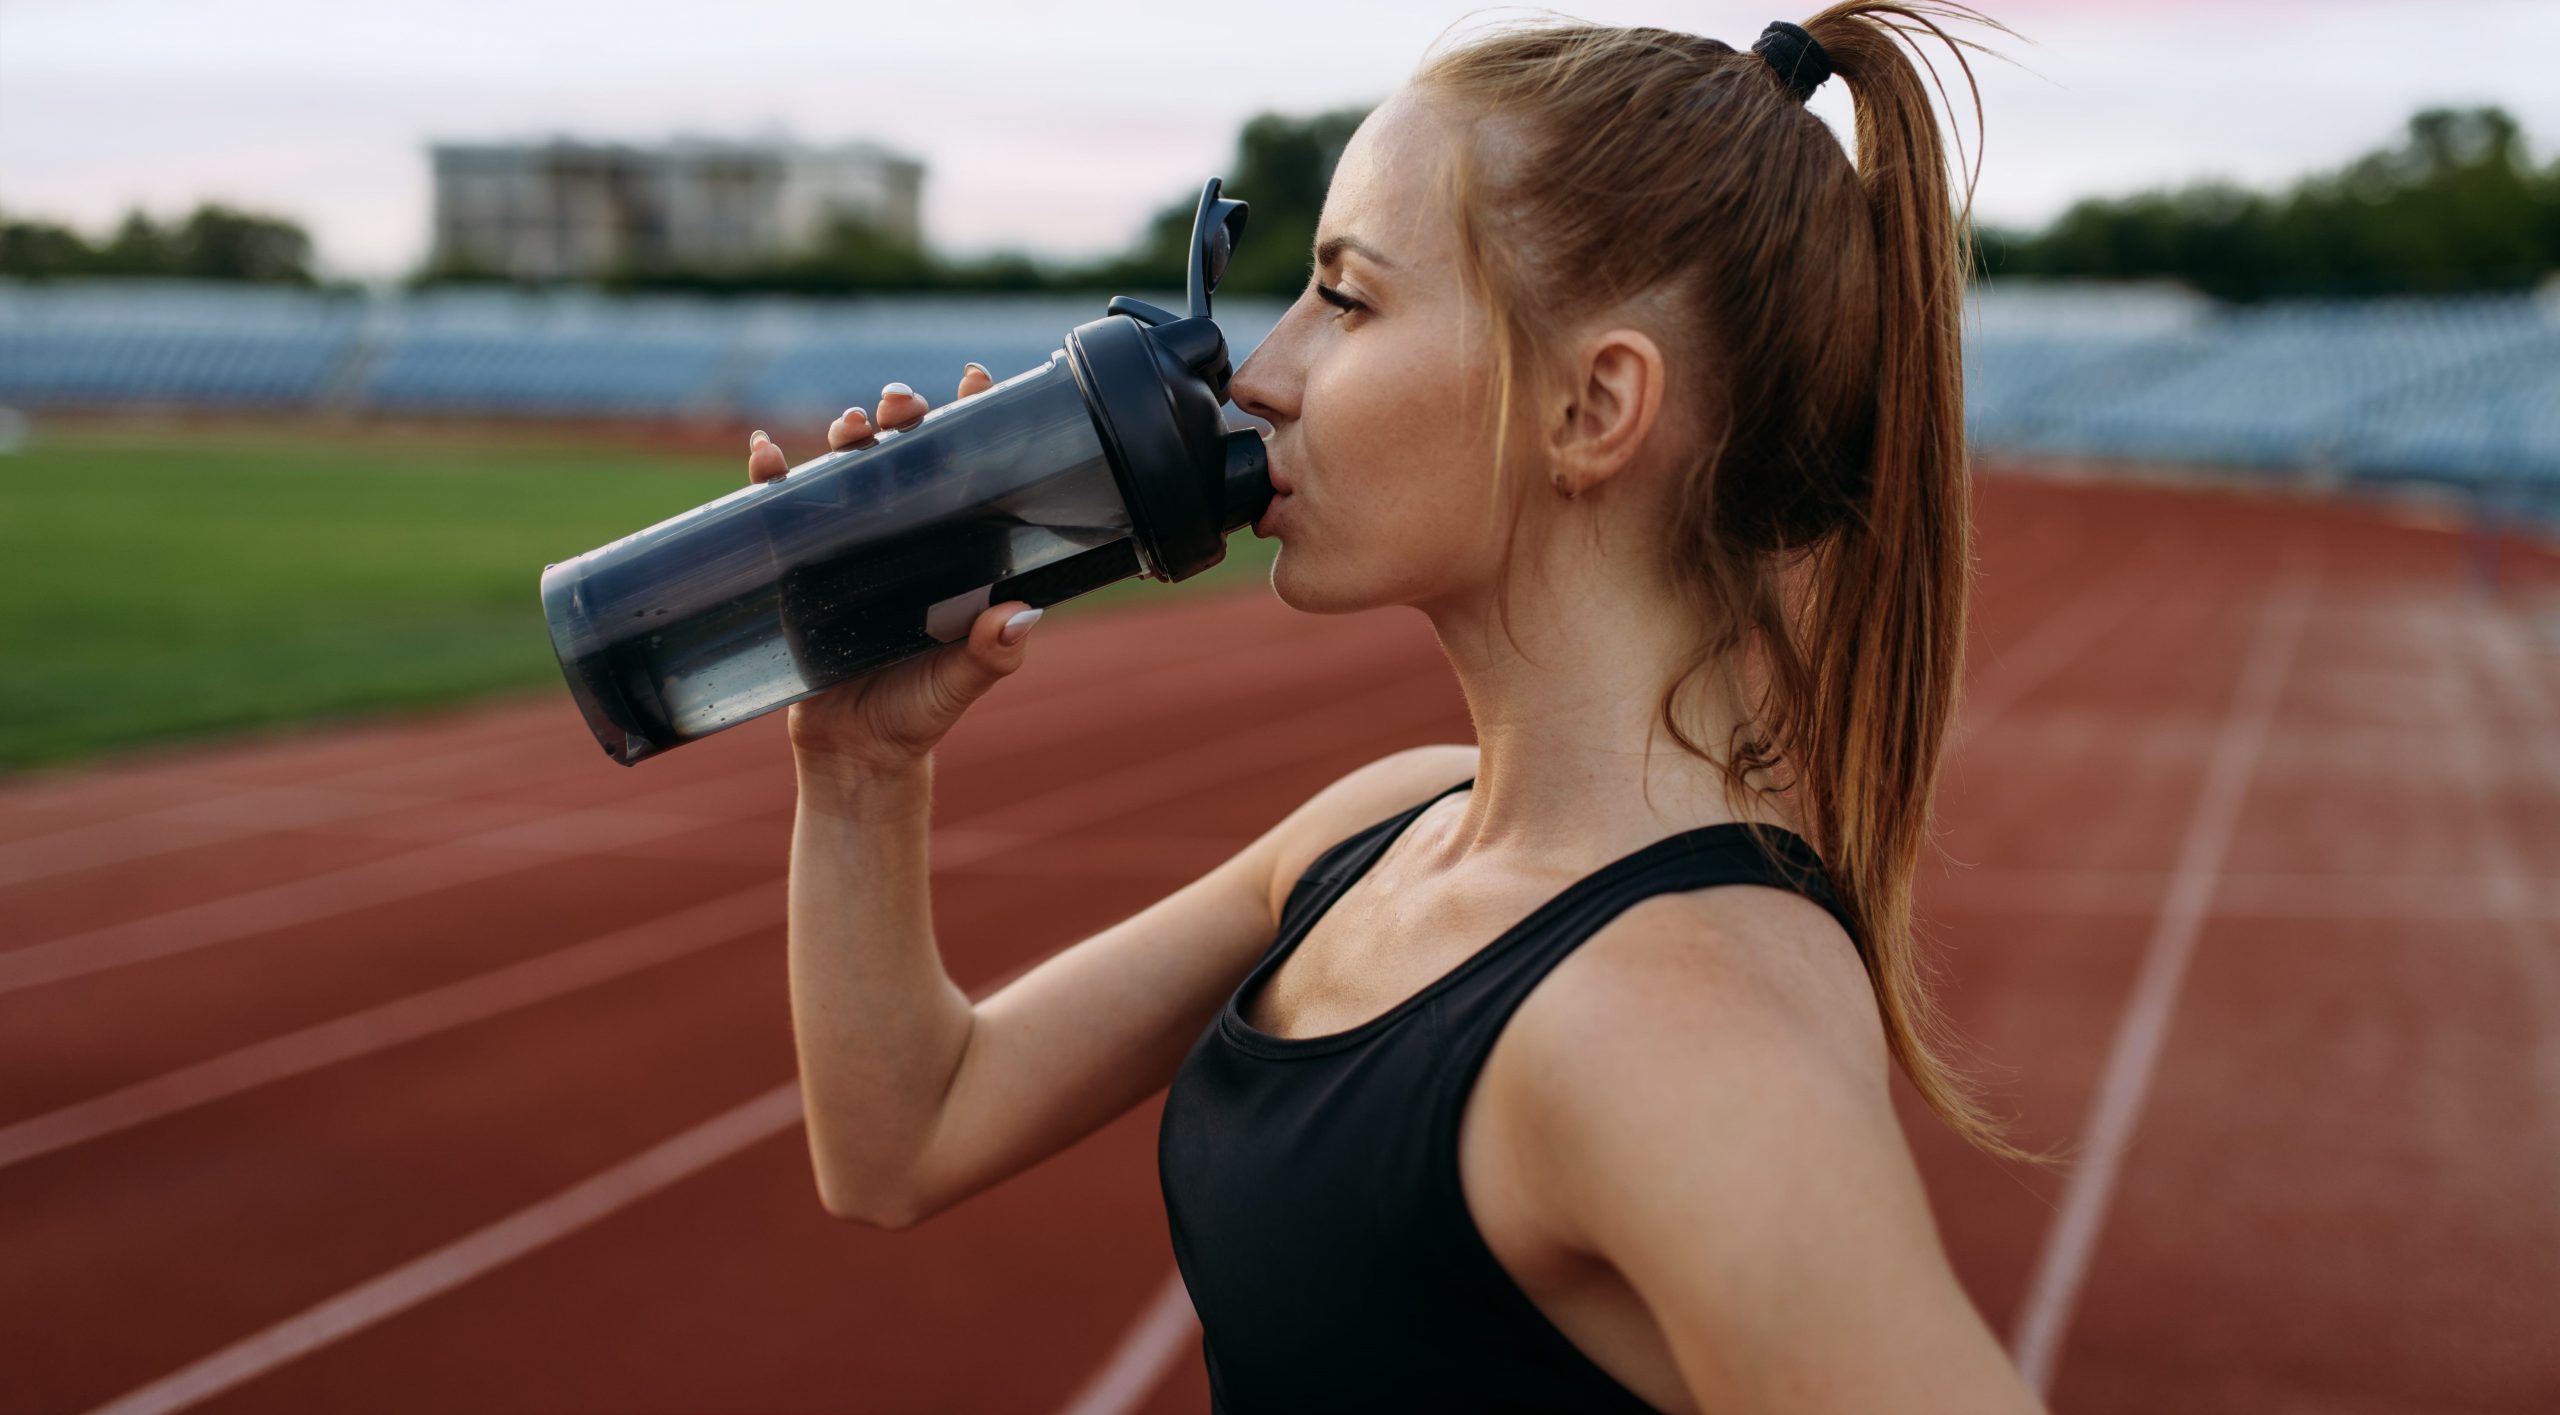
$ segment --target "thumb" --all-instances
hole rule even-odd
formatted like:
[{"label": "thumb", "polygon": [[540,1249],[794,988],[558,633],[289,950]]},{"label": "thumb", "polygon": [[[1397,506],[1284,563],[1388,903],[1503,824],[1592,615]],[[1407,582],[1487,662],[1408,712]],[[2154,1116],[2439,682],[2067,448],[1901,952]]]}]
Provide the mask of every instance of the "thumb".
[{"label": "thumb", "polygon": [[1007,601],[989,607],[977,616],[965,641],[934,657],[934,694],[946,711],[956,715],[1003,678],[1017,670],[1027,658],[1027,635],[1046,610],[1033,608],[1023,601]]}]

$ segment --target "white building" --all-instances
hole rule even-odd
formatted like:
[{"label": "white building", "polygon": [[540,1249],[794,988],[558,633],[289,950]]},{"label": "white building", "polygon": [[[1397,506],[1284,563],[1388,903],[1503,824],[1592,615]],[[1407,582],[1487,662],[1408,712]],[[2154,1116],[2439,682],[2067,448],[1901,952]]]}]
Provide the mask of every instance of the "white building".
[{"label": "white building", "polygon": [[597,277],[618,271],[713,271],[732,269],[807,248],[835,221],[851,221],[919,245],[922,163],[865,140],[821,147],[787,140],[743,141],[685,138],[654,146],[586,143],[559,137],[545,142],[485,144],[438,143],[431,148],[435,184],[433,262],[439,270],[465,269],[527,280]]}]

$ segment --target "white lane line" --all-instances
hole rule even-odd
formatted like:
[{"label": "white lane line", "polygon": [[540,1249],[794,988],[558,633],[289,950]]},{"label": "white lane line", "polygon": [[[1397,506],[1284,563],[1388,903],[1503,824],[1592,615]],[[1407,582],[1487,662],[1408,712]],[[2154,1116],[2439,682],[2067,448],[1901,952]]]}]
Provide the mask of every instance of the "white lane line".
[{"label": "white lane line", "polygon": [[226,1054],[0,1128],[0,1168],[254,1089],[580,990],[784,923],[786,897],[777,879],[521,962],[252,1044]]},{"label": "white lane line", "polygon": [[[93,1410],[89,1415],[163,1415],[202,1402],[489,1273],[800,1124],[804,1111],[796,1077],[632,1157],[373,1279],[366,1281]],[[1025,962],[979,990],[980,999],[1029,970]]]},{"label": "white lane line", "polygon": [[[0,952],[0,995],[118,967],[230,942],[495,877],[533,866],[524,854],[602,855],[721,822],[787,806],[789,778],[761,772],[654,791],[608,806],[566,812],[129,921]],[[1305,665],[1279,662],[1267,655],[1210,677],[1218,691],[1209,698],[1184,702],[1172,714],[1191,712],[1266,689],[1281,680],[1304,682]],[[1023,723],[974,753],[973,762],[1092,734],[1094,718],[1054,713]],[[1385,640],[1326,656],[1323,677],[1329,679],[1368,673],[1413,656],[1410,643]],[[1129,690],[1124,680],[1107,686],[1116,694]]]},{"label": "white lane line", "polygon": [[[514,767],[517,786],[593,771],[592,757],[571,757],[553,743],[566,738],[560,731],[517,723],[503,741],[477,743],[428,758],[369,764],[282,786],[267,786],[125,815],[0,845],[0,887],[201,847],[205,845],[443,803],[454,797],[374,788],[372,782],[468,779],[475,768]],[[1208,654],[1176,660],[1134,673],[1082,666],[1044,685],[1040,697],[994,695],[976,710],[995,723],[1035,713],[1051,727],[1087,710],[1086,701],[1126,701],[1133,694],[1150,701],[1161,689],[1208,673],[1212,682],[1246,660],[1277,658],[1268,639],[1257,638]],[[538,763],[524,760],[538,751]]]},{"label": "white lane line", "polygon": [[1178,1268],[1172,1271],[1109,1358],[1061,1410],[1058,1415],[1124,1415],[1142,1405],[1162,1383],[1175,1360],[1188,1350],[1201,1329]]},{"label": "white lane line", "polygon": [[[681,911],[498,969],[267,1040],[0,1128],[0,1169],[253,1089],[561,996],[708,948],[784,920],[786,880],[777,878]],[[933,832],[928,854],[934,873],[963,869],[1128,812],[1341,749],[1362,734],[1396,730],[1447,711],[1445,705],[1417,698],[1403,682],[1253,730],[1249,753],[1229,738],[1096,780],[1066,785]]]},{"label": "white lane line", "polygon": [[[496,740],[438,754],[327,773],[294,783],[231,788],[227,793],[108,814],[75,804],[50,808],[108,818],[0,845],[0,885],[10,885],[141,859],[229,839],[317,827],[365,815],[435,804],[456,798],[404,789],[421,777],[442,781],[468,779],[484,769],[512,767],[520,773],[510,779],[522,785],[521,768],[533,735],[516,726]],[[221,786],[192,777],[172,776],[174,784]],[[0,796],[0,813],[28,805]]]},{"label": "white lane line", "polygon": [[360,817],[432,804],[432,798],[334,789],[316,786],[266,788],[170,807],[0,844],[0,888],[106,865],[118,864],[250,835],[317,828]]},{"label": "white lane line", "polygon": [[2549,730],[2560,723],[2560,706],[2555,706],[2549,688],[2534,670],[2532,640],[2503,607],[2493,605],[2466,617],[2480,655],[2477,661],[2529,729],[2524,735],[2527,752],[2551,783],[2560,786],[2560,734]]},{"label": "white lane line", "polygon": [[[2389,919],[2454,921],[2545,920],[2560,918],[2560,877],[2517,871],[2399,874],[2294,872],[2221,874],[2209,912],[2216,919]],[[1933,910],[1973,915],[2155,917],[2170,874],[2162,870],[2043,869],[1982,866],[1928,881],[1922,889]],[[2448,939],[2413,946],[2442,947],[2460,942]]]},{"label": "white lane line", "polygon": [[2318,578],[2317,564],[2279,584],[2262,611],[2233,701],[2219,731],[2140,970],[2116,1031],[2075,1163],[2025,1293],[2012,1345],[2022,1376],[2040,1396],[2049,1392],[2065,1334],[2175,1009],[2177,996],[2240,816],[2248,785],[2265,747],[2287,676],[2308,622]]},{"label": "white lane line", "polygon": [[[2475,652],[2462,653],[2459,620],[2441,627],[2427,639],[2443,658],[2444,677],[2458,687],[2455,712],[2460,725],[2447,725],[2448,757],[2454,762],[2483,827],[2482,849],[2493,869],[2519,874],[2527,865],[2509,827],[2501,790],[2522,774],[2503,772],[2482,739],[2487,715],[2482,696],[2474,691],[2474,678],[2496,677],[2490,660],[2497,646],[2485,629],[2469,640]],[[2543,924],[2520,912],[2510,916],[2506,934],[2521,997],[2538,1021],[2532,1041],[2530,1062],[2541,1083],[2532,1089],[2542,1116],[2541,1136],[2547,1144],[2560,1134],[2560,958],[2556,960]],[[2525,694],[2517,700],[2535,735],[2548,726],[2547,701]],[[2560,773],[2554,773],[2550,784],[2560,787]]]},{"label": "white lane line", "polygon": [[757,1143],[783,1133],[800,1122],[801,1104],[796,1079],[758,1096],[587,1179],[95,1409],[92,1415],[163,1415],[203,1401],[460,1286],[581,1229]]},{"label": "white lane line", "polygon": [[[111,925],[0,952],[0,995],[105,970],[222,944],[525,870],[543,854],[602,855],[756,812],[772,802],[772,782],[751,779],[690,785],[635,798],[620,806],[566,812]],[[654,808],[681,805],[677,812]]]}]

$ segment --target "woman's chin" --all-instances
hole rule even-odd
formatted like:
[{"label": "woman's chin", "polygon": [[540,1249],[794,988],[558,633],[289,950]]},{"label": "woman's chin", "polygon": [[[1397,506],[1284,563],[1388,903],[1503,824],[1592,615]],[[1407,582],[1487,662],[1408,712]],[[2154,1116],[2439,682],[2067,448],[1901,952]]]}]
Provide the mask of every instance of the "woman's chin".
[{"label": "woman's chin", "polygon": [[1284,548],[1272,563],[1271,585],[1276,597],[1291,608],[1302,612],[1318,614],[1346,614],[1377,607],[1387,601],[1372,593],[1362,593],[1362,586],[1343,582],[1340,578],[1305,571],[1297,553]]},{"label": "woman's chin", "polygon": [[1270,583],[1275,596],[1288,607],[1303,612],[1323,612],[1315,607],[1307,588],[1291,570],[1288,552],[1284,549],[1272,562]]}]

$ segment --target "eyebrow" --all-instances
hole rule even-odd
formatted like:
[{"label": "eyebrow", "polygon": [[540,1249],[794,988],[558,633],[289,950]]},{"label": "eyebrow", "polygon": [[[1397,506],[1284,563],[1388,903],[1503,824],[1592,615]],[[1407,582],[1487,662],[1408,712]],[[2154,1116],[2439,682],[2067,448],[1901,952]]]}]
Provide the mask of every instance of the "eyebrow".
[{"label": "eyebrow", "polygon": [[1397,264],[1373,247],[1353,236],[1343,235],[1328,239],[1317,246],[1315,254],[1319,266],[1331,266],[1338,262],[1343,251],[1348,250],[1356,251],[1382,268],[1395,269]]}]

